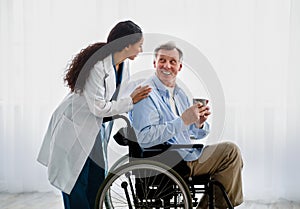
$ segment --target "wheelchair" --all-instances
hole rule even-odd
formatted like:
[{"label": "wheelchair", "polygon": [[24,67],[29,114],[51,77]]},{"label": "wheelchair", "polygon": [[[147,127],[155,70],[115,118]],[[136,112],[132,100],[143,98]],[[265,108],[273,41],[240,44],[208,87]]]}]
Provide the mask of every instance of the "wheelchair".
[{"label": "wheelchair", "polygon": [[113,119],[123,118],[126,122],[127,126],[119,130],[114,136],[115,141],[120,145],[129,147],[129,154],[122,157],[112,166],[105,180],[98,190],[95,207],[97,209],[115,209],[119,208],[124,209],[161,209],[163,208],[178,209],[182,208],[187,209],[191,209],[196,207],[199,201],[199,195],[207,195],[209,209],[214,209],[214,191],[215,187],[219,187],[227,204],[227,207],[231,209],[233,207],[222,184],[208,175],[189,177],[189,168],[178,153],[178,149],[189,148],[203,149],[203,144],[173,145],[164,144],[148,148],[141,148],[137,142],[136,136],[133,129],[130,124],[128,118],[122,115],[116,115]]}]

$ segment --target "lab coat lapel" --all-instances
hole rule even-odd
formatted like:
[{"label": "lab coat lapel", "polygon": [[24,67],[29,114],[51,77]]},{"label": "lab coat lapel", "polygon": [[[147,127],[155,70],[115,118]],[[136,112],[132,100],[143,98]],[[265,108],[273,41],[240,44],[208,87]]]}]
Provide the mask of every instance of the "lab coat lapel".
[{"label": "lab coat lapel", "polygon": [[115,71],[114,70],[112,62],[112,55],[109,55],[108,57],[104,59],[103,64],[104,62],[104,69],[103,69],[105,74],[104,78],[105,82],[106,93],[105,98],[107,101],[110,101],[116,89]]}]

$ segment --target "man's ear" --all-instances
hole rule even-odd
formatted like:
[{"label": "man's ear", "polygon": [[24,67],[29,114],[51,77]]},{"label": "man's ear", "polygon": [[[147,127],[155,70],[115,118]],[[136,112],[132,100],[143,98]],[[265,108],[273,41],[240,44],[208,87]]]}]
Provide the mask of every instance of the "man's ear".
[{"label": "man's ear", "polygon": [[178,71],[181,71],[182,67],[182,63],[180,63],[180,66]]},{"label": "man's ear", "polygon": [[156,61],[154,59],[153,63],[155,69],[156,67]]}]

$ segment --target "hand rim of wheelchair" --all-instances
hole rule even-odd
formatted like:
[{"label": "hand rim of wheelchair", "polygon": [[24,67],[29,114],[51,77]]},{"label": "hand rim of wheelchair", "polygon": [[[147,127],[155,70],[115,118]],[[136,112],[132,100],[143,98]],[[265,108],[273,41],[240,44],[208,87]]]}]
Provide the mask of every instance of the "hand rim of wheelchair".
[{"label": "hand rim of wheelchair", "polygon": [[[168,166],[162,163],[157,162],[149,160],[138,160],[122,165],[114,170],[114,172],[108,174],[108,175],[98,191],[96,202],[96,209],[109,208],[114,208],[113,204],[114,204],[111,198],[111,193],[110,186],[121,176],[130,171],[141,169],[151,169],[156,172],[160,172],[164,174],[170,178],[178,187],[182,195],[183,200],[184,199],[182,208],[190,209],[193,207],[192,202],[190,191],[187,185],[183,179],[178,173]],[[134,207],[127,207],[130,208],[136,208]]]}]

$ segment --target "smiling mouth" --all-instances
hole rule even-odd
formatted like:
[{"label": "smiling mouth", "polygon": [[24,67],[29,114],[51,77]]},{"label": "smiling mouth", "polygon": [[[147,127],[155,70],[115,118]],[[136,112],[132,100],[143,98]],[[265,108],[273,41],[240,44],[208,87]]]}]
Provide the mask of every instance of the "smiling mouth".
[{"label": "smiling mouth", "polygon": [[171,73],[167,71],[163,71],[161,72],[165,75],[171,75]]}]

